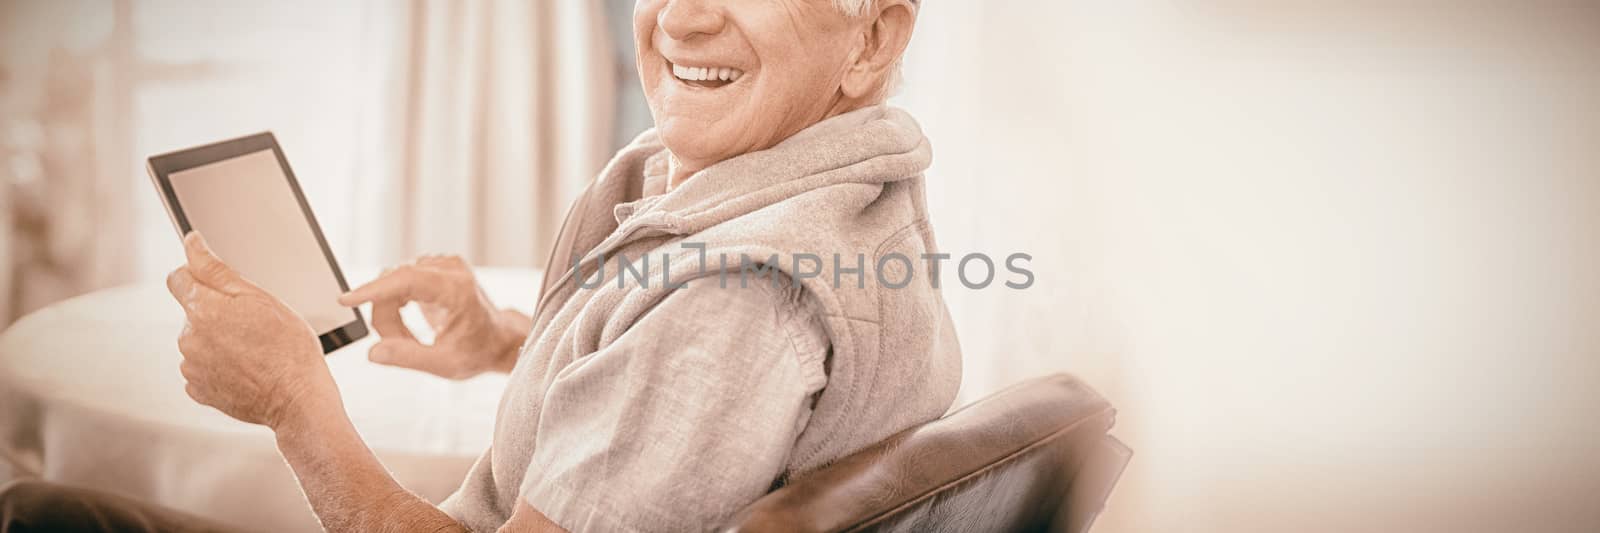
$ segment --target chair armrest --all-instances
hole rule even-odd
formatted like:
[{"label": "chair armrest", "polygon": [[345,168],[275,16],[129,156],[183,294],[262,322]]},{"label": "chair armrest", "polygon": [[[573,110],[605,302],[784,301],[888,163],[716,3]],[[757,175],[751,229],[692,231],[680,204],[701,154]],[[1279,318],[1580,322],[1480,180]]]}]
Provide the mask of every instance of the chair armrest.
[{"label": "chair armrest", "polygon": [[[1087,528],[1100,506],[1089,498],[1080,502],[1069,501],[1071,477],[1106,449],[1127,449],[1105,435],[1114,422],[1115,411],[1104,398],[1073,376],[1060,374],[1022,382],[956,411],[939,420],[912,428],[798,478],[741,510],[726,531],[744,533],[774,531],[827,532],[901,528],[909,519],[923,526],[961,520],[982,520],[982,529],[1009,529],[1001,526],[1035,525],[1040,528],[1080,525]],[[1061,512],[1063,507],[1085,505],[1084,513]],[[984,487],[999,488],[997,496],[988,494]],[[1128,455],[1114,470],[1119,473]]]},{"label": "chair armrest", "polygon": [[1120,478],[1132,457],[1132,450],[1114,436],[1106,435],[1090,452],[1069,490],[1065,512],[1060,513],[1052,530],[1068,533],[1087,533],[1103,510],[1112,490]]}]

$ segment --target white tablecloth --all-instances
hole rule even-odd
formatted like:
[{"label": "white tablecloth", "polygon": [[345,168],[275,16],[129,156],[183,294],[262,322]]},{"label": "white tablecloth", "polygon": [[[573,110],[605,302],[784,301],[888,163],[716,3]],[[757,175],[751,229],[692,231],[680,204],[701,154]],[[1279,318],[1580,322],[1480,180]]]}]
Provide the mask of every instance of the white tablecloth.
[{"label": "white tablecloth", "polygon": [[[115,491],[254,530],[275,531],[317,530],[317,525],[289,469],[277,452],[270,430],[239,422],[190,400],[183,391],[175,340],[184,317],[161,283],[154,282],[100,291],[56,304],[20,319],[0,336],[0,484],[10,477],[38,476],[51,481]],[[489,443],[504,376],[496,374],[454,383],[421,373],[371,364],[365,358],[374,336],[331,354],[327,359],[351,417],[368,444],[403,485],[431,501],[440,501],[457,487],[466,470]],[[481,269],[478,277],[497,304],[529,311],[536,296],[538,276],[534,271]],[[370,280],[370,273],[353,277],[352,284]],[[412,309],[407,322],[421,323]]]}]

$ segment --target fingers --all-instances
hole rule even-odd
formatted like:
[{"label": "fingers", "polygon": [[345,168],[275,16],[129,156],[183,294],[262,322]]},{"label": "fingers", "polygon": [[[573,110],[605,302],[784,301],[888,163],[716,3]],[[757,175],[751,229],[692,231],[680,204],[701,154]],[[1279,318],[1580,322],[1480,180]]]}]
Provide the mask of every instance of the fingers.
[{"label": "fingers", "polygon": [[382,339],[415,340],[412,333],[403,321],[400,310],[403,303],[397,300],[383,299],[373,303],[371,322],[375,330]]},{"label": "fingers", "polygon": [[385,272],[376,279],[339,297],[340,304],[351,307],[382,299],[392,299],[402,301],[436,302],[447,295],[449,273],[470,272],[470,267],[461,257],[452,255],[425,255],[415,260],[413,264],[400,266]]},{"label": "fingers", "polygon": [[394,300],[401,304],[411,301],[434,302],[442,298],[443,292],[436,273],[411,265],[405,265],[397,268],[358,288],[340,296],[339,303],[346,306],[353,306],[380,300]]},{"label": "fingers", "polygon": [[456,255],[424,255],[416,261],[419,265],[435,267],[465,270],[471,268],[464,259]]},{"label": "fingers", "polygon": [[191,383],[195,382],[200,378],[192,363],[191,363],[186,359],[180,362],[179,368],[180,374],[186,383]]},{"label": "fingers", "polygon": [[204,349],[202,345],[203,341],[193,330],[192,326],[186,324],[177,341],[178,347],[185,360],[204,355],[202,351]]},{"label": "fingers", "polygon": [[375,345],[369,352],[369,360],[375,363],[418,370],[449,379],[463,378],[461,369],[457,367],[458,358],[450,357],[434,348],[410,339],[384,339]]},{"label": "fingers", "polygon": [[196,283],[192,276],[189,273],[187,267],[180,266],[171,272],[166,279],[166,284],[170,294],[188,309],[188,300],[192,299]]},{"label": "fingers", "polygon": [[199,283],[226,294],[232,295],[240,292],[245,285],[240,275],[215,255],[198,232],[192,230],[183,238],[185,253],[188,261],[187,265],[190,275]]},{"label": "fingers", "polygon": [[195,335],[192,328],[189,324],[185,324],[184,328],[178,339],[179,352],[184,356],[179,365],[179,371],[184,381],[185,391],[190,398],[199,403],[205,404],[199,383],[202,382],[198,367],[190,358],[201,355],[199,351],[204,348],[200,346],[201,342]]},{"label": "fingers", "polygon": [[190,321],[204,320],[207,315],[204,310],[226,304],[216,300],[222,300],[226,298],[223,294],[212,288],[196,281],[188,266],[181,266],[170,273],[167,278],[166,283],[170,293],[183,309],[186,315]]}]

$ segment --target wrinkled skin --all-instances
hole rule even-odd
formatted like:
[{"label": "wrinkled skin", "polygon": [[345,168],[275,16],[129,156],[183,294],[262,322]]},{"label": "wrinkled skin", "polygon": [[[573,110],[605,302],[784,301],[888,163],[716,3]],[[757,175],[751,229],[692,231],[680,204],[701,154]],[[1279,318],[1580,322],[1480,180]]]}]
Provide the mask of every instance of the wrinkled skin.
[{"label": "wrinkled skin", "polygon": [[[195,400],[246,422],[273,426],[296,398],[320,394],[337,394],[314,331],[292,309],[226,265],[212,253],[198,233],[192,233],[183,240],[188,262],[168,275],[168,289],[184,309],[188,321],[177,342],[185,360],[179,367],[186,381],[186,392]],[[469,266],[457,257],[428,256],[385,273],[374,281],[339,298],[342,305],[353,306],[373,302],[372,325],[381,338],[368,355],[374,362],[415,369],[451,379],[462,379],[493,370],[508,371],[515,360],[516,347],[527,331],[527,318],[514,311],[497,311],[477,283]],[[412,300],[419,303],[437,335],[433,345],[421,344],[401,321],[399,309]]]},{"label": "wrinkled skin", "polygon": [[246,279],[218,259],[196,232],[183,239],[188,262],[168,275],[167,286],[186,314],[187,323],[177,342],[184,359],[180,366],[189,397],[242,421],[276,427],[298,398],[338,394],[313,329],[287,305]]},{"label": "wrinkled skin", "polygon": [[[531,327],[531,319],[514,311],[497,310],[477,282],[469,265],[457,256],[426,256],[410,264],[391,269],[375,280],[341,297],[338,302],[349,307],[372,302],[372,325],[381,339],[368,354],[373,362],[415,369],[450,379],[464,379],[489,371],[509,372],[515,362],[517,349]],[[401,320],[400,309],[409,302],[417,302],[436,334],[432,345],[421,344]]]},{"label": "wrinkled skin", "polygon": [[[874,16],[853,18],[843,15],[830,0],[638,0],[634,10],[634,36],[641,84],[661,140],[671,154],[672,169],[669,185],[676,186],[694,173],[726,159],[769,148],[818,121],[883,101],[899,60],[910,39],[916,9],[906,0],[877,0]],[[735,68],[745,73],[740,79],[718,88],[697,87],[674,76],[671,65]]]}]

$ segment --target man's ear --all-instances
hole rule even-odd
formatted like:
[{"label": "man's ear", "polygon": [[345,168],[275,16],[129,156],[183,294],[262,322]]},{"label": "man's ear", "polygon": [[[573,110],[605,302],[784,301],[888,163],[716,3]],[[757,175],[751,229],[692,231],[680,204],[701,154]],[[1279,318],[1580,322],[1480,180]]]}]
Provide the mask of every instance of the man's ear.
[{"label": "man's ear", "polygon": [[876,0],[875,10],[867,15],[872,20],[861,30],[859,50],[854,54],[854,62],[847,68],[841,81],[841,91],[850,99],[877,99],[886,95],[891,78],[902,54],[909,45],[916,19],[916,6],[909,0]]}]

